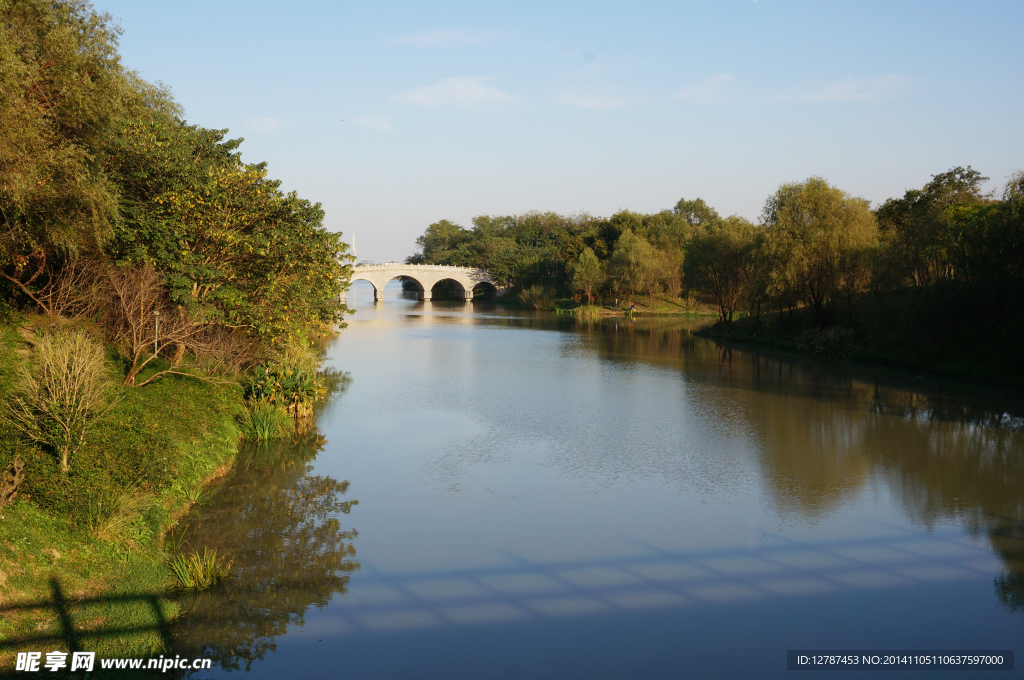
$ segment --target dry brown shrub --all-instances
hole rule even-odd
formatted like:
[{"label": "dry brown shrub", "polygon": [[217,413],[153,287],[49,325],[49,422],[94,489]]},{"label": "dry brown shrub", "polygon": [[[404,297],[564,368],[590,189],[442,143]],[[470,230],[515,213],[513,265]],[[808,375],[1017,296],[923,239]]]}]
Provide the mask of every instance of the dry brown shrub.
[{"label": "dry brown shrub", "polygon": [[48,333],[35,344],[33,365],[19,367],[15,384],[0,416],[28,439],[51,447],[58,453],[62,471],[67,472],[74,452],[81,446],[88,431],[99,417],[117,401],[112,389],[103,346],[80,330],[64,330]]},{"label": "dry brown shrub", "polygon": [[[232,374],[245,369],[252,362],[255,346],[244,331],[228,328],[172,303],[161,275],[150,267],[143,265],[121,268],[108,268],[104,274],[102,290],[106,299],[106,310],[100,321],[110,340],[122,350],[131,363],[123,385],[143,386],[168,375],[183,375],[208,380],[217,375]],[[161,355],[170,362],[170,366],[157,371],[140,382],[136,381],[140,373]]]}]

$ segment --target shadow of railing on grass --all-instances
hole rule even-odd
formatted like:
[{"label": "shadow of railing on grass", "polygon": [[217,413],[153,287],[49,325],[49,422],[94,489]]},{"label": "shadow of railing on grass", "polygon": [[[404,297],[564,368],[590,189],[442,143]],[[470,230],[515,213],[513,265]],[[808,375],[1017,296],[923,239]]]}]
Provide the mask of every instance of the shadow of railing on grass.
[{"label": "shadow of railing on grass", "polygon": [[[165,612],[159,595],[150,593],[110,595],[69,600],[56,578],[50,578],[51,598],[47,600],[19,603],[0,606],[0,619],[19,613],[50,610],[56,614],[60,628],[58,632],[42,632],[0,640],[0,652],[6,652],[36,643],[65,643],[68,652],[83,651],[82,640],[118,637],[128,634],[156,632],[167,650],[171,648],[172,636],[170,620]],[[152,612],[153,623],[146,625],[118,626],[100,626],[76,625],[73,616],[73,610],[93,605],[114,603],[146,603]]]}]

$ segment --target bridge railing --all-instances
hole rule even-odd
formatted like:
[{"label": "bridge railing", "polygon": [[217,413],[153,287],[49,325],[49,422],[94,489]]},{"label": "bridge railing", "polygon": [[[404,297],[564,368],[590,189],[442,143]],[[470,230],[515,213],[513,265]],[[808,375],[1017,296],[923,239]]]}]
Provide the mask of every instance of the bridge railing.
[{"label": "bridge railing", "polygon": [[402,268],[407,268],[429,270],[445,270],[482,271],[476,268],[451,265],[410,264],[398,263],[384,263],[382,264],[372,264],[354,265],[354,269],[360,270],[365,269]]}]

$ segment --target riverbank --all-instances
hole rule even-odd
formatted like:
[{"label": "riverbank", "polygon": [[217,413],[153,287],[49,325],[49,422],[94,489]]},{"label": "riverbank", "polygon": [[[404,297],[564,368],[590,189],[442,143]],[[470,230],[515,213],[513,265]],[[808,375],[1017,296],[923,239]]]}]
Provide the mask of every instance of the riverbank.
[{"label": "riverbank", "polygon": [[882,323],[858,323],[837,327],[849,336],[842,341],[842,347],[830,352],[806,334],[813,333],[814,325],[809,308],[801,308],[791,312],[762,314],[760,320],[754,317],[744,317],[728,325],[719,323],[695,333],[703,337],[759,346],[804,355],[816,355],[825,360],[849,360],[905,372],[968,383],[983,384],[1014,389],[1024,389],[1024,376],[1019,365],[1011,365],[999,352],[989,351],[983,343],[938,347],[932,339],[919,335],[909,341]]},{"label": "riverbank", "polygon": [[[614,303],[600,302],[588,305],[571,298],[556,298],[524,302],[515,292],[492,300],[496,304],[513,308],[607,317],[626,316],[631,301],[622,297],[618,302],[618,308]],[[634,298],[635,308],[633,313],[635,317],[647,316],[670,317],[717,316],[717,310],[711,306],[700,302],[692,298],[672,298],[661,295],[654,295],[653,300],[647,297],[642,298]]]},{"label": "riverbank", "polygon": [[[169,639],[168,623],[180,613],[174,597],[177,585],[167,562],[174,546],[173,528],[210,483],[226,474],[233,464],[239,440],[238,416],[244,408],[241,389],[236,385],[219,385],[179,376],[168,376],[146,387],[125,389],[121,400],[97,424],[73,459],[68,474],[61,473],[52,453],[24,443],[8,426],[0,427],[0,462],[5,472],[17,454],[25,461],[25,479],[16,498],[3,509],[4,518],[0,523],[0,669],[11,669],[17,651],[96,650],[98,656],[140,656],[163,649]],[[6,397],[18,366],[27,360],[26,319],[18,318],[3,326],[0,344],[0,400]]]}]

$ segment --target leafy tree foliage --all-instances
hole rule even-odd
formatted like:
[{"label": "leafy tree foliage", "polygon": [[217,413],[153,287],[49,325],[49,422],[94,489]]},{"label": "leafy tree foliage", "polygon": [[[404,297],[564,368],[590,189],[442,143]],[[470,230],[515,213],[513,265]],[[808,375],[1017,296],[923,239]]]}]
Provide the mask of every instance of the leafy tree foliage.
[{"label": "leafy tree foliage", "polygon": [[880,231],[886,244],[889,258],[887,274],[891,288],[906,285],[925,286],[956,278],[957,274],[950,260],[949,246],[957,239],[951,238],[947,207],[967,204],[981,205],[989,202],[989,198],[981,193],[981,186],[989,179],[969,167],[958,167],[937,175],[921,189],[910,190],[900,199],[890,198],[876,210]]},{"label": "leafy tree foliage", "polygon": [[38,302],[33,293],[51,282],[65,257],[98,252],[112,235],[117,218],[117,186],[102,167],[108,144],[122,121],[157,111],[170,115],[178,110],[163,88],[147,84],[122,66],[116,49],[118,32],[109,15],[96,13],[82,0],[1,0],[0,5],[0,276],[19,293]]},{"label": "leafy tree foliage", "polygon": [[0,0],[0,271],[9,300],[36,306],[53,315],[97,306],[68,299],[69,294],[88,295],[90,291],[67,282],[88,270],[105,271],[107,265],[152,267],[174,308],[196,325],[246,332],[269,352],[303,341],[305,334],[319,326],[341,322],[346,308],[337,301],[350,275],[346,244],[324,229],[322,206],[281,190],[279,181],[268,178],[265,164],[244,164],[238,151],[241,140],[226,140],[226,130],[207,130],[178,119],[179,109],[162,86],[150,85],[122,66],[117,51],[118,32],[109,15],[97,14],[82,0]]},{"label": "leafy tree foliage", "polygon": [[747,286],[749,276],[748,272],[749,252],[752,246],[755,227],[748,221],[735,215],[726,219],[709,224],[706,230],[691,241],[685,266],[686,276],[691,285],[711,296],[718,308],[720,321],[731,322]]},{"label": "leafy tree foliage", "polygon": [[587,298],[588,304],[592,304],[596,292],[604,283],[606,279],[605,267],[598,259],[590,247],[583,250],[576,262],[570,264],[571,274],[571,283],[574,290],[583,293]]},{"label": "leafy tree foliage", "polygon": [[223,141],[226,131],[207,130],[162,116],[126,126],[107,162],[112,175],[123,188],[123,218],[111,248],[118,261],[148,263],[165,273],[172,300],[209,320],[235,328],[247,328],[267,340],[278,341],[311,326],[340,321],[339,293],[351,270],[342,262],[347,248],[338,234],[329,233],[322,227],[323,211],[319,205],[279,191],[280,181],[267,179],[265,164],[244,164],[236,150],[242,140]]},{"label": "leafy tree foliage", "polygon": [[801,183],[783,184],[766,203],[763,214],[763,224],[775,233],[777,242],[794,268],[792,280],[801,298],[811,308],[816,325],[834,321],[835,307],[841,293],[855,286],[865,266],[864,251],[869,248],[877,237],[877,223],[866,200],[853,197],[818,177],[813,177]]},{"label": "leafy tree foliage", "polygon": [[674,213],[684,218],[689,225],[693,227],[704,227],[712,224],[720,220],[720,217],[716,210],[708,205],[703,199],[698,198],[693,200],[680,199],[675,206],[673,210]]},{"label": "leafy tree foliage", "polygon": [[611,261],[613,275],[628,292],[631,298],[635,293],[644,292],[648,294],[650,306],[653,306],[653,295],[660,282],[664,277],[667,266],[667,259],[665,254],[655,248],[644,238],[627,229],[622,234],[617,242]]}]

